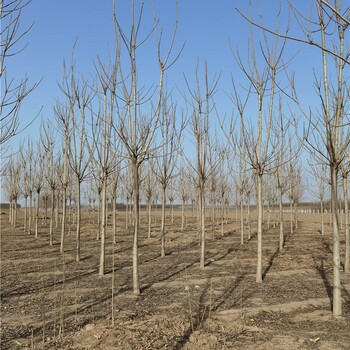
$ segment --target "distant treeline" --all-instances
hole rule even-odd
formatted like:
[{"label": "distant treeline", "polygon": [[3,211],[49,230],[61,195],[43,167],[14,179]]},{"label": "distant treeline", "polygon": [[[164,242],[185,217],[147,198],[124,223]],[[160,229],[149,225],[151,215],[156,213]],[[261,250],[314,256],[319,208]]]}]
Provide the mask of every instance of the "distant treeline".
[{"label": "distant treeline", "polygon": [[[0,209],[8,209],[10,208],[10,204],[8,203],[0,203]],[[17,204],[17,208],[21,208],[21,205],[19,204]]]}]

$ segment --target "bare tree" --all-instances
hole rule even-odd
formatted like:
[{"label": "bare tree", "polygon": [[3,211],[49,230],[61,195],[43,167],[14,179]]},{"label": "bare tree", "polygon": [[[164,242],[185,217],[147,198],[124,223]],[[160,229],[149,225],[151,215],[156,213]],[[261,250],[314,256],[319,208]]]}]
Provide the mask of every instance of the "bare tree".
[{"label": "bare tree", "polygon": [[349,155],[341,165],[342,186],[343,194],[344,205],[345,223],[345,254],[344,269],[345,273],[350,273],[350,228],[349,207],[348,184],[348,179],[350,172],[350,149],[349,151]]},{"label": "bare tree", "polygon": [[168,199],[170,203],[171,221],[172,226],[174,223],[174,202],[176,199],[176,193],[174,189],[175,189],[176,183],[176,178],[173,178],[170,183],[169,186],[167,193],[168,193]]},{"label": "bare tree", "polygon": [[149,161],[147,165],[145,181],[144,182],[144,188],[147,206],[147,210],[148,214],[147,218],[148,230],[148,236],[149,240],[151,238],[152,224],[152,201],[154,194],[156,183],[156,178],[154,172],[154,165],[152,161]]},{"label": "bare tree", "polygon": [[[165,257],[166,212],[167,190],[170,183],[176,175],[174,172],[176,168],[176,165],[179,152],[179,147],[181,134],[183,127],[179,130],[177,130],[176,119],[176,107],[172,102],[169,96],[165,94],[162,96],[161,115],[160,120],[161,142],[159,153],[154,162],[155,166],[155,173],[162,189],[162,205],[161,228],[160,233],[161,253],[161,257]],[[170,107],[168,104],[168,100],[170,100]]]},{"label": "bare tree", "polygon": [[25,36],[30,30],[32,25],[24,29],[21,28],[21,15],[23,10],[32,0],[12,0],[10,1],[0,0],[0,17],[1,27],[0,32],[1,42],[0,65],[0,79],[2,83],[2,92],[0,100],[0,144],[3,145],[19,132],[19,114],[23,99],[25,98],[37,87],[38,83],[29,86],[29,79],[26,75],[18,82],[13,78],[8,75],[12,74],[8,70],[7,64],[8,59],[18,54],[23,51],[26,45],[19,46]]},{"label": "bare tree", "polygon": [[39,141],[37,144],[37,149],[36,153],[34,157],[33,174],[33,187],[36,193],[36,204],[35,227],[35,238],[39,237],[38,236],[38,225],[39,217],[40,199],[40,195],[44,184],[44,180],[43,176],[44,172],[44,156],[41,151],[41,145]]},{"label": "bare tree", "polygon": [[[288,30],[283,34],[278,30],[272,30],[243,15],[249,22],[266,32],[279,37],[319,48],[321,55],[322,69],[320,74],[315,74],[315,87],[320,100],[320,110],[316,112],[312,111],[306,112],[302,107],[295,90],[292,97],[298,104],[308,124],[307,131],[305,138],[308,149],[315,154],[329,166],[332,210],[333,242],[333,316],[342,316],[341,282],[340,277],[340,258],[338,210],[338,176],[340,167],[343,162],[348,151],[350,141],[349,116],[346,112],[349,104],[349,78],[346,74],[345,68],[349,68],[350,60],[350,49],[346,42],[347,33],[350,27],[350,7],[343,4],[343,0],[336,0],[332,3],[327,0],[315,0],[314,5],[314,17],[305,15],[290,3],[290,8],[304,37],[296,37],[289,35]],[[331,68],[335,73],[330,75]],[[330,62],[334,63],[332,68]],[[342,139],[347,141],[342,143]]]},{"label": "bare tree", "polygon": [[198,190],[199,210],[199,217],[200,251],[200,268],[205,268],[205,245],[206,241],[205,218],[205,189],[208,178],[215,169],[217,165],[210,167],[209,160],[210,145],[209,140],[209,115],[213,109],[212,103],[219,77],[215,75],[210,84],[209,82],[207,62],[204,67],[204,94],[201,90],[198,71],[198,63],[195,70],[195,87],[192,89],[187,79],[185,78],[187,87],[192,99],[191,101],[187,100],[192,107],[192,119],[190,123],[196,146],[196,161],[195,166],[192,166],[195,176],[196,185]]},{"label": "bare tree", "polygon": [[219,144],[218,137],[208,138],[209,146],[209,152],[208,159],[209,167],[214,170],[210,174],[209,179],[209,183],[210,197],[209,202],[211,205],[211,231],[212,237],[214,237],[215,231],[216,211],[216,207],[218,195],[219,181],[219,170],[222,165],[223,167],[224,159],[223,154],[221,154],[222,151]]},{"label": "bare tree", "polygon": [[329,181],[329,176],[328,176],[326,164],[322,163],[318,163],[314,164],[309,161],[310,168],[310,172],[314,180],[316,180],[317,184],[316,188],[314,190],[314,184],[308,185],[308,191],[312,193],[320,202],[321,225],[321,235],[324,236],[324,213],[325,215],[324,203],[327,192]]},{"label": "bare tree", "polygon": [[290,225],[291,233],[294,233],[294,228],[298,229],[298,202],[299,204],[303,195],[304,189],[301,172],[302,174],[301,166],[296,157],[295,160],[289,164],[289,171],[288,175],[289,181],[289,185],[288,194],[290,202]]},{"label": "bare tree", "polygon": [[[243,101],[239,95],[233,79],[234,94],[233,99],[239,113],[241,123],[242,137],[249,164],[255,172],[258,218],[258,223],[257,234],[258,238],[256,282],[262,283],[262,254],[263,212],[263,178],[266,173],[273,168],[273,162],[275,155],[275,150],[272,146],[272,131],[275,103],[275,97],[278,86],[276,82],[276,78],[277,74],[285,69],[282,59],[285,43],[279,44],[277,39],[271,48],[265,36],[265,50],[261,44],[261,48],[263,59],[261,68],[259,65],[257,55],[255,51],[253,36],[251,35],[250,57],[246,67],[238,52],[236,55],[236,61],[249,82],[247,97]],[[257,121],[253,121],[255,125],[248,123],[245,110],[248,101],[253,93],[256,98]]]},{"label": "bare tree", "polygon": [[284,225],[283,204],[283,197],[288,189],[288,161],[292,161],[287,158],[286,147],[286,135],[288,131],[290,124],[285,122],[282,107],[282,100],[281,96],[278,105],[278,113],[274,131],[276,135],[276,142],[278,149],[277,156],[275,160],[276,162],[275,170],[274,175],[278,193],[277,195],[278,199],[279,211],[279,248],[281,251],[284,247],[285,239]]},{"label": "bare tree", "polygon": [[24,231],[30,233],[31,227],[31,207],[28,213],[28,198],[30,198],[30,203],[31,203],[32,189],[31,184],[32,180],[31,175],[32,177],[32,150],[30,142],[28,140],[28,145],[26,150],[24,150],[24,141],[20,149],[20,158],[22,169],[21,176],[22,188],[23,196],[25,201],[24,226]]},{"label": "bare tree", "polygon": [[[121,166],[120,157],[118,153],[119,151],[118,147],[115,147],[114,151],[111,158],[111,162],[113,166],[111,170],[110,179],[110,195],[112,203],[112,207],[113,229],[113,234],[112,232],[113,240],[113,244],[116,244],[116,237],[117,215],[117,206],[118,191],[120,184],[120,176]],[[117,145],[117,141],[115,140],[113,145]]]},{"label": "bare tree", "polygon": [[58,125],[58,129],[62,135],[62,151],[63,157],[62,164],[59,178],[62,195],[62,210],[61,231],[60,248],[60,252],[63,253],[64,251],[65,233],[67,218],[66,212],[67,206],[67,190],[70,179],[69,164],[68,165],[69,160],[68,156],[69,152],[70,134],[70,108],[67,104],[63,104],[57,103],[54,108],[54,112]]},{"label": "bare tree", "polygon": [[224,234],[225,210],[226,204],[228,200],[229,190],[229,183],[227,179],[228,177],[229,179],[228,172],[229,167],[227,163],[226,165],[225,159],[229,159],[227,149],[220,146],[218,150],[218,156],[220,160],[219,164],[218,177],[218,202],[221,207],[221,231],[222,237]]},{"label": "bare tree", "polygon": [[[235,148],[238,156],[238,162],[237,166],[239,170],[237,175],[232,169],[232,174],[235,174],[234,182],[238,196],[239,194],[240,212],[240,227],[241,235],[240,244],[243,245],[244,243],[244,195],[247,198],[247,203],[250,202],[250,187],[248,181],[249,173],[247,177],[246,155],[244,144],[241,139],[239,140],[235,140],[232,127],[231,126],[230,136],[232,136],[228,138],[230,146]],[[248,239],[250,239],[250,229],[248,232]],[[248,218],[249,224],[250,226],[250,222]],[[249,196],[249,202],[248,200]]]},{"label": "bare tree", "polygon": [[57,163],[60,160],[54,158],[58,156],[54,152],[55,141],[52,126],[49,122],[45,125],[44,123],[41,136],[41,141],[46,153],[45,158],[46,158],[45,177],[48,184],[51,190],[51,196],[50,194],[51,202],[50,229],[49,234],[49,239],[50,245],[53,245],[53,230],[54,222],[55,200],[56,190],[59,184],[58,176],[59,174],[57,167]]},{"label": "bare tree", "polygon": [[8,162],[6,167],[5,176],[4,187],[6,195],[9,200],[10,205],[9,216],[9,220],[10,224],[16,227],[17,221],[17,202],[19,198],[20,192],[20,183],[21,177],[20,175],[23,170],[22,167],[22,163],[20,162],[20,158],[16,159],[13,157],[11,157]]},{"label": "bare tree", "polygon": [[[148,101],[152,102],[152,98],[139,83],[138,74],[138,53],[140,48],[146,43],[148,38],[155,32],[159,21],[154,18],[154,26],[148,34],[142,39],[139,30],[143,20],[143,4],[137,15],[134,0],[131,3],[131,24],[130,33],[126,34],[114,10],[113,16],[115,25],[118,67],[121,78],[121,96],[124,104],[119,106],[119,114],[120,120],[119,135],[126,149],[133,179],[133,206],[134,216],[133,221],[134,225],[133,248],[133,290],[134,294],[140,294],[138,259],[139,218],[140,180],[140,168],[142,164],[149,156],[155,133],[159,125],[161,110],[164,85],[164,74],[174,63],[178,59],[178,54],[172,62],[170,58],[174,44],[177,26],[177,17],[174,31],[169,46],[168,50],[164,57],[162,56],[161,43],[162,35],[156,35],[159,73],[159,78],[156,95],[156,101],[152,104],[148,115],[140,110],[140,106]],[[127,55],[128,61],[125,65],[122,64],[121,45],[123,45]]]},{"label": "bare tree", "polygon": [[[90,158],[93,160],[96,173],[95,177],[100,181],[99,193],[101,209],[99,219],[99,232],[101,244],[100,256],[99,275],[101,276],[105,274],[105,241],[107,222],[107,193],[109,177],[114,171],[116,176],[118,170],[118,176],[112,180],[116,187],[119,179],[119,170],[117,169],[119,154],[118,156],[119,147],[112,144],[116,137],[113,133],[115,127],[114,116],[116,111],[118,64],[118,59],[107,67],[97,58],[97,77],[98,83],[96,87],[96,94],[98,98],[98,109],[97,113],[91,113],[91,119],[92,133],[91,142],[88,143]],[[114,151],[111,147],[115,147]]]},{"label": "bare tree", "polygon": [[80,261],[80,244],[81,222],[81,184],[87,175],[87,170],[89,162],[87,155],[86,137],[85,128],[86,110],[93,97],[93,92],[89,90],[87,81],[83,78],[76,78],[74,59],[74,46],[73,48],[71,62],[68,69],[64,63],[63,81],[59,86],[66,100],[68,110],[64,111],[67,113],[60,113],[60,117],[66,119],[61,121],[69,139],[66,144],[67,150],[67,158],[72,174],[75,178],[75,188],[77,217],[76,234],[76,261]]},{"label": "bare tree", "polygon": [[[342,307],[340,273],[340,246],[338,210],[338,177],[340,168],[347,154],[350,141],[349,118],[346,112],[349,101],[347,97],[349,89],[345,68],[350,66],[347,60],[350,55],[350,48],[345,45],[345,33],[349,28],[350,9],[342,10],[342,1],[336,1],[333,8],[328,1],[321,0],[316,2],[317,18],[312,20],[314,28],[320,32],[321,42],[321,50],[322,70],[320,78],[316,78],[315,84],[317,93],[320,99],[321,110],[319,114],[303,112],[308,124],[308,132],[305,136],[307,147],[328,165],[330,170],[330,182],[332,213],[333,237],[333,316],[342,316]],[[335,83],[330,82],[330,61],[334,63],[335,75]],[[336,54],[332,53],[329,57],[329,47],[336,47]],[[295,91],[295,100],[298,101],[297,95]],[[310,18],[307,23],[312,23]],[[344,18],[342,12],[346,14]],[[303,110],[299,102],[300,109]],[[343,144],[342,139],[346,140]]]},{"label": "bare tree", "polygon": [[181,231],[185,230],[184,229],[185,223],[187,227],[187,213],[185,217],[185,207],[190,197],[189,194],[189,189],[188,176],[186,173],[185,168],[182,164],[179,171],[180,175],[180,186],[181,206]]}]

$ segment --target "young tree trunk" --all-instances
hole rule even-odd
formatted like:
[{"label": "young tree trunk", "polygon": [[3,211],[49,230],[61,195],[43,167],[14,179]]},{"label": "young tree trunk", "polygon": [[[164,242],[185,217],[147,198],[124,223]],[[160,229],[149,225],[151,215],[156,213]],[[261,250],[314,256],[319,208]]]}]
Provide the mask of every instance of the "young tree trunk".
[{"label": "young tree trunk", "polygon": [[14,201],[14,227],[16,227],[17,221],[17,198],[15,198]]},{"label": "young tree trunk", "polygon": [[348,187],[347,176],[343,176],[343,186],[344,202],[345,222],[345,255],[344,272],[348,274],[349,272],[350,274],[350,238],[349,215],[348,194]]},{"label": "young tree trunk", "polygon": [[291,199],[290,202],[290,233],[293,234],[294,227],[293,216],[293,204]]},{"label": "young tree trunk", "polygon": [[65,235],[66,217],[66,211],[67,191],[65,187],[64,187],[62,191],[62,220],[61,233],[60,252],[63,253],[64,253],[64,247]]},{"label": "young tree trunk", "polygon": [[107,194],[107,177],[105,173],[102,179],[101,205],[101,213],[100,220],[101,224],[100,229],[100,237],[101,245],[100,256],[99,275],[102,276],[105,274],[105,244],[106,222],[106,216]]},{"label": "young tree trunk", "polygon": [[324,233],[324,208],[323,199],[321,199],[320,202],[321,218],[321,234],[323,237]]},{"label": "young tree trunk", "polygon": [[40,191],[37,191],[37,203],[36,210],[35,227],[35,238],[39,237],[38,236],[38,227],[39,213]]},{"label": "young tree trunk", "polygon": [[162,189],[162,211],[161,230],[160,234],[161,252],[161,257],[165,257],[165,228],[166,210],[166,187],[163,186]]},{"label": "young tree trunk", "polygon": [[49,235],[50,243],[49,243],[51,247],[53,244],[53,228],[54,220],[55,198],[55,191],[52,187],[51,192],[51,209],[50,226],[50,231]]},{"label": "young tree trunk", "polygon": [[240,213],[241,229],[241,240],[240,244],[243,245],[244,243],[244,213],[243,200],[243,196],[241,192],[240,201]]},{"label": "young tree trunk", "polygon": [[116,207],[116,200],[117,200],[115,196],[113,196],[112,201],[113,218],[113,244],[116,244],[116,228],[117,216],[116,212],[117,208]]},{"label": "young tree trunk", "polygon": [[298,226],[298,204],[295,200],[294,205],[294,226],[297,230]]},{"label": "young tree trunk", "polygon": [[24,221],[24,232],[28,231],[27,230],[27,224],[28,210],[27,205],[28,207],[28,198],[26,195],[25,200],[25,206]]},{"label": "young tree trunk", "polygon": [[200,264],[200,268],[204,269],[205,265],[205,249],[206,245],[205,228],[205,190],[203,182],[200,186],[199,197],[200,217],[200,225],[201,243]]},{"label": "young tree trunk", "polygon": [[211,222],[212,236],[214,239],[215,229],[215,192],[213,191],[211,191]]},{"label": "young tree trunk", "polygon": [[182,200],[181,213],[181,232],[183,232],[184,228],[185,217],[184,214],[184,208],[185,202],[184,204],[184,199]]},{"label": "young tree trunk", "polygon": [[248,240],[252,239],[251,238],[251,222],[250,205],[250,196],[247,201],[247,214],[248,218],[247,216],[248,224]]},{"label": "young tree trunk", "polygon": [[225,212],[225,207],[224,198],[222,198],[221,207],[221,235],[224,236],[224,228]]},{"label": "young tree trunk", "polygon": [[76,207],[77,211],[76,224],[76,262],[80,261],[80,245],[81,217],[81,191],[81,183],[78,178],[77,180],[76,178]]},{"label": "young tree trunk", "polygon": [[257,234],[258,241],[257,254],[257,263],[256,282],[258,283],[262,283],[262,231],[263,211],[262,190],[262,175],[258,173],[257,176],[257,205],[258,213]]},{"label": "young tree trunk", "polygon": [[55,208],[56,206],[55,215],[55,228],[58,228],[59,219],[60,201],[60,192],[58,191],[56,198],[56,204]]},{"label": "young tree trunk", "polygon": [[331,165],[331,195],[332,211],[333,233],[333,316],[341,316],[342,314],[341,286],[340,275],[340,244],[338,214],[338,198],[337,194],[338,180],[338,173],[336,167],[333,165]]},{"label": "young tree trunk", "polygon": [[149,195],[148,200],[147,206],[148,210],[148,239],[151,239],[152,220],[152,205],[151,198]]},{"label": "young tree trunk", "polygon": [[97,231],[96,240],[98,240],[100,239],[101,223],[101,195],[101,191],[98,191],[98,209],[97,218],[98,216]]},{"label": "young tree trunk", "polygon": [[45,208],[44,216],[42,220],[42,224],[45,226],[47,226],[47,221],[48,205],[48,198],[46,194],[45,193],[44,200],[44,210]]},{"label": "young tree trunk", "polygon": [[172,226],[174,222],[174,210],[173,201],[171,201],[171,222]]},{"label": "young tree trunk", "polygon": [[139,174],[139,166],[137,163],[137,159],[132,159],[133,181],[133,193],[134,201],[133,199],[134,219],[134,225],[133,248],[133,294],[138,295],[141,293],[139,279],[138,255],[138,246],[139,224],[139,187],[140,183]]},{"label": "young tree trunk", "polygon": [[284,233],[284,229],[283,210],[283,197],[282,188],[279,188],[279,229],[280,233],[279,238],[279,249],[282,250],[283,250],[284,246],[284,240],[285,242]]},{"label": "young tree trunk", "polygon": [[30,192],[29,199],[29,209],[28,226],[28,235],[32,234],[31,233],[32,219],[32,198],[33,200],[32,196],[32,192]]}]

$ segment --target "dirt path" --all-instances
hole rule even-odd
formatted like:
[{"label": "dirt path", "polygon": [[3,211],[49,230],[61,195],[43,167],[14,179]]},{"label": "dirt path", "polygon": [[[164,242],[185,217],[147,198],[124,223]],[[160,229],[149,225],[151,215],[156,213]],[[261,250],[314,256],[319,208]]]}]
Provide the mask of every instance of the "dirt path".
[{"label": "dirt path", "polygon": [[256,236],[241,246],[237,223],[231,223],[225,227],[225,236],[221,235],[219,226],[213,238],[209,233],[207,249],[207,267],[203,270],[199,269],[199,253],[194,222],[183,232],[169,230],[167,237],[167,256],[160,259],[158,238],[155,231],[150,241],[144,231],[140,240],[140,277],[142,284],[142,295],[136,298],[131,292],[131,234],[125,230],[125,223],[121,219],[114,253],[115,287],[114,297],[115,323],[112,328],[111,311],[112,247],[109,234],[106,258],[107,274],[98,278],[99,243],[96,239],[96,229],[86,221],[83,226],[82,239],[82,261],[75,263],[74,232],[67,235],[67,250],[63,257],[58,252],[59,229],[55,234],[56,241],[53,247],[48,246],[48,227],[41,227],[38,240],[28,235],[20,228],[14,229],[8,225],[6,215],[1,215],[1,349],[111,349],[350,349],[350,278],[342,273],[344,318],[334,320],[331,315],[332,254],[329,236],[321,237],[313,222],[302,221],[294,234],[287,238],[285,250],[278,252],[278,228],[272,228],[264,232],[263,242],[264,256],[264,280],[261,285],[255,284]]}]

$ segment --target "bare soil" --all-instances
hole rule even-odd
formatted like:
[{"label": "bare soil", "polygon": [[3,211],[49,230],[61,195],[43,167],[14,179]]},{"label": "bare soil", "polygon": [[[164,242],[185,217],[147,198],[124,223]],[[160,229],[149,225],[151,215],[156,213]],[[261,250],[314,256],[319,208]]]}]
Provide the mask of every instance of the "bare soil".
[{"label": "bare soil", "polygon": [[[195,219],[190,216],[184,233],[180,229],[180,216],[176,214],[174,224],[167,223],[166,258],[160,258],[159,227],[154,225],[151,239],[147,239],[145,219],[140,223],[143,228],[139,242],[140,279],[142,284],[141,296],[132,295],[132,262],[131,258],[132,232],[125,226],[125,213],[118,213],[117,245],[112,246],[111,221],[108,230],[106,256],[106,276],[98,277],[100,243],[96,238],[97,230],[88,214],[84,212],[81,239],[82,261],[75,262],[75,226],[71,225],[66,242],[65,255],[59,253],[60,228],[55,229],[55,243],[49,247],[49,224],[40,226],[38,239],[24,232],[21,212],[16,229],[8,224],[8,212],[1,214],[1,349],[107,349],[264,349],[268,350],[287,349],[350,349],[350,276],[342,273],[343,317],[333,319],[331,310],[332,292],[332,242],[329,225],[324,236],[320,234],[317,214],[301,215],[298,227],[292,235],[286,222],[287,239],[284,251],[278,251],[278,227],[265,227],[263,237],[263,261],[264,279],[262,285],[255,282],[257,244],[253,229],[253,237],[240,246],[239,224],[233,212],[222,236],[220,226],[216,226],[214,234],[208,226],[207,261],[205,269],[199,269],[199,250]],[[112,269],[114,258],[114,325],[112,325]],[[342,258],[344,255],[344,238],[342,233]]]}]

